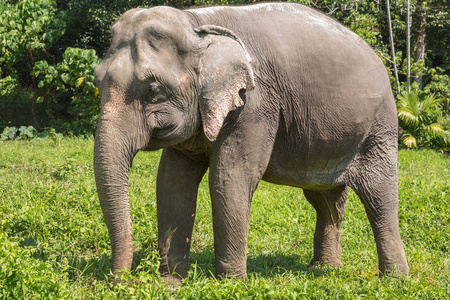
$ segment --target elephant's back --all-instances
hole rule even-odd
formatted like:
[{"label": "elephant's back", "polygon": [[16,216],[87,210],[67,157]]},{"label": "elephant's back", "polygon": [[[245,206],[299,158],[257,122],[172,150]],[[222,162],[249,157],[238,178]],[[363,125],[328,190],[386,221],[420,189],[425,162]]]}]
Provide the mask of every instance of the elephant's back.
[{"label": "elephant's back", "polygon": [[[375,93],[387,90],[386,86],[390,85],[384,65],[368,44],[356,34],[332,18],[314,9],[303,5],[291,3],[265,3],[247,6],[224,6],[200,8],[187,10],[196,25],[218,25],[232,30],[244,43],[252,59],[252,63],[257,79],[266,86],[276,84],[271,89],[282,95],[288,91],[306,99],[312,87],[322,92],[317,94],[314,101],[322,102],[323,97],[330,99],[329,95],[336,94],[346,97],[349,90],[362,95],[370,94],[372,98]],[[367,82],[373,83],[367,87]]]},{"label": "elephant's back", "polygon": [[359,48],[359,51],[371,56],[373,52],[369,46],[356,34],[331,17],[315,9],[300,4],[290,3],[264,3],[255,5],[239,6],[219,6],[196,8],[186,10],[196,25],[217,25],[233,30],[244,42],[248,48],[253,49],[257,52],[262,51],[261,47],[269,47],[274,50],[283,50],[273,54],[281,59],[291,55],[290,51],[297,51],[302,50],[306,55],[310,52],[314,53],[319,52],[324,54],[323,48],[334,52],[339,47],[347,49]]}]

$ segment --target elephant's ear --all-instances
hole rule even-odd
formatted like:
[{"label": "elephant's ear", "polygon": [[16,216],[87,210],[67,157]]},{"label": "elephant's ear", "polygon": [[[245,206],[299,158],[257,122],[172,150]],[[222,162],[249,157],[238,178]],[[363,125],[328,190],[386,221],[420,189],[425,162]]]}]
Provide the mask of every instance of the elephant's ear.
[{"label": "elephant's ear", "polygon": [[240,96],[240,90],[251,90],[255,87],[253,71],[250,65],[251,60],[242,41],[230,30],[222,27],[209,25],[199,27],[195,30],[206,42],[204,45],[199,67],[199,78],[200,92],[199,107],[205,135],[210,141],[214,141],[217,137],[225,119],[229,112],[244,105],[244,103]]}]

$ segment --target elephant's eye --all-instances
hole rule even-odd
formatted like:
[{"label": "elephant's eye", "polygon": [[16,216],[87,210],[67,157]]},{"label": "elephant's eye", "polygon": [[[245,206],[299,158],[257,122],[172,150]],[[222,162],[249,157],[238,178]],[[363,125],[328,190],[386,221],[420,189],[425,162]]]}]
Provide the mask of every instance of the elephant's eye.
[{"label": "elephant's eye", "polygon": [[149,84],[147,91],[147,95],[149,96],[153,96],[153,95],[157,94],[157,93],[159,89],[158,85],[156,83],[153,83]]},{"label": "elephant's eye", "polygon": [[148,85],[148,88],[146,94],[148,101],[152,102],[156,102],[157,101],[159,97],[158,97],[160,93],[160,89],[159,84],[158,84],[154,82]]}]

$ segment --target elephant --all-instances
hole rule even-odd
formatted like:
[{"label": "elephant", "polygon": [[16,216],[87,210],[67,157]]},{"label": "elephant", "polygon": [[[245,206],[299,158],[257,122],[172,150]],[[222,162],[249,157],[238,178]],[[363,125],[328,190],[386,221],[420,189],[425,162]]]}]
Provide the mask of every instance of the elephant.
[{"label": "elephant", "polygon": [[252,197],[260,181],[301,188],[306,199],[317,211],[311,264],[325,264],[335,267],[341,266],[340,232],[349,188],[353,189],[363,204],[375,238],[380,275],[406,276],[409,269],[399,231],[397,166],[398,124],[395,102],[386,68],[371,47],[357,35],[329,16],[303,5],[288,3],[261,3],[247,6],[225,6],[179,9],[164,6],[145,9],[138,8],[126,11],[111,28],[112,43],[102,62],[96,67],[95,76],[100,95],[101,109],[94,145],[94,171],[99,200],[110,237],[112,250],[111,267],[113,274],[122,269],[131,269],[133,256],[132,228],[128,190],[128,174],[136,152],[163,149],[156,178],[156,194],[160,274],[166,281],[179,283],[187,276],[189,256],[199,184],[208,170],[209,186],[212,209],[216,276],[246,279],[247,273],[247,243]]}]

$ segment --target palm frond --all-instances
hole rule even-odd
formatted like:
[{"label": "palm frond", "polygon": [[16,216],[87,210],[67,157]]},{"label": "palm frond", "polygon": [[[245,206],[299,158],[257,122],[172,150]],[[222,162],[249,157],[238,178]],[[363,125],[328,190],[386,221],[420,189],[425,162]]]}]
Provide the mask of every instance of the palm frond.
[{"label": "palm frond", "polygon": [[442,133],[446,131],[437,123],[432,123],[434,124],[431,124],[427,126],[426,125],[426,130],[432,133]]},{"label": "palm frond", "polygon": [[419,99],[418,94],[414,93],[413,93],[404,92],[399,95],[398,94],[397,108],[398,110],[409,111],[411,115],[413,115],[417,117],[420,115],[419,104]]},{"label": "palm frond", "polygon": [[416,138],[409,134],[404,134],[401,139],[403,144],[408,148],[416,148],[417,146]]},{"label": "palm frond", "polygon": [[400,108],[397,113],[398,113],[398,117],[401,123],[407,127],[412,129],[416,129],[419,125],[420,123],[419,116],[416,115],[409,110],[408,109]]},{"label": "palm frond", "polygon": [[422,113],[429,108],[433,107],[434,105],[443,101],[445,99],[443,98],[436,98],[436,97],[434,93],[428,95],[420,101],[419,101],[418,105],[419,107],[419,111]]}]

